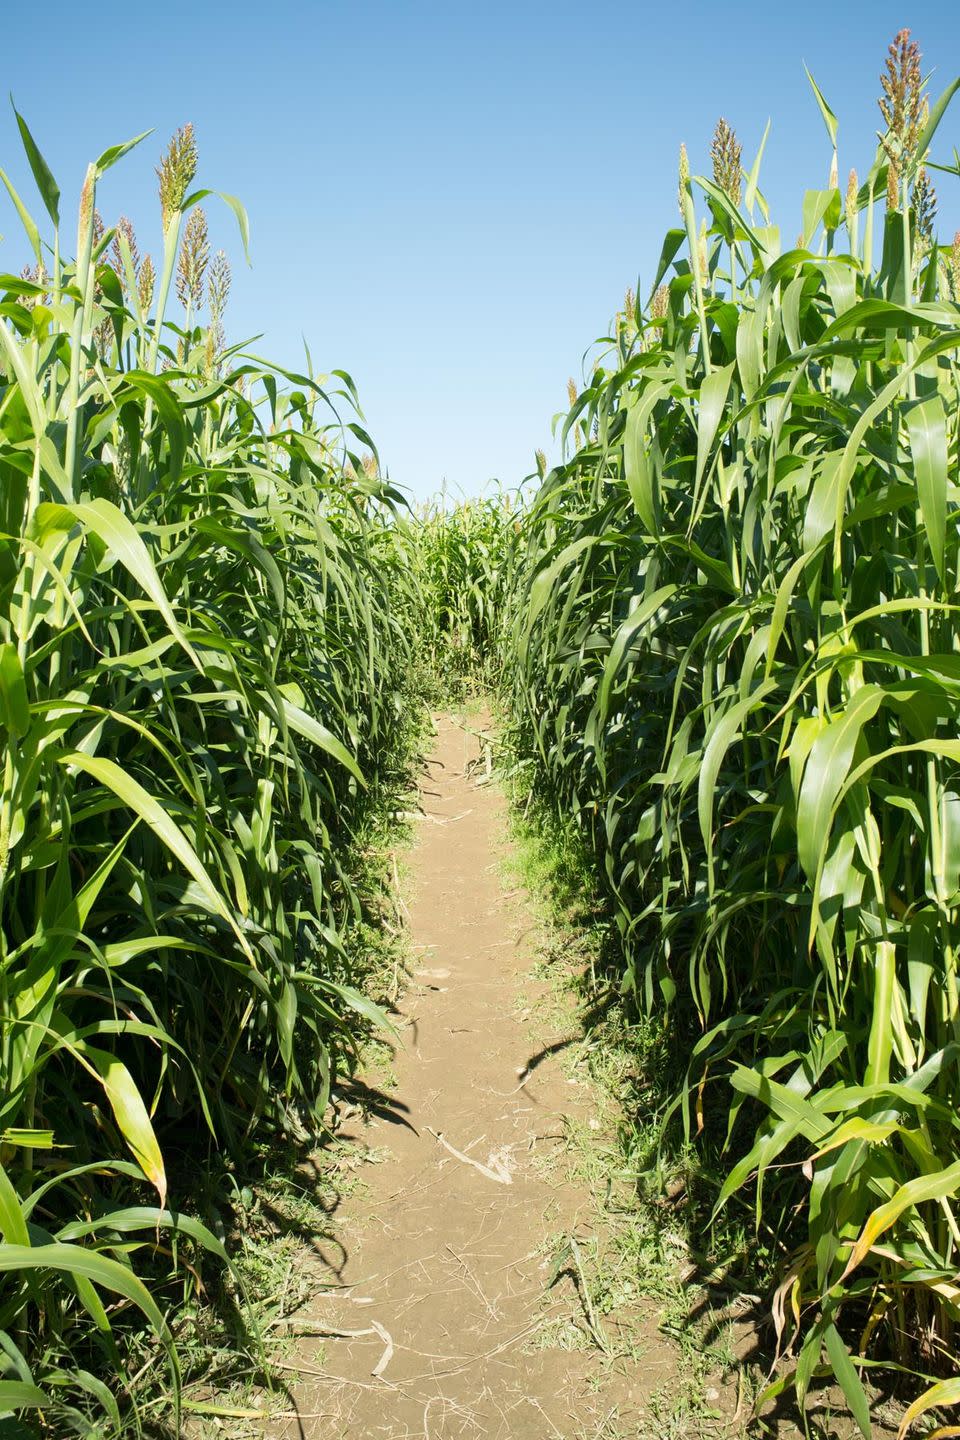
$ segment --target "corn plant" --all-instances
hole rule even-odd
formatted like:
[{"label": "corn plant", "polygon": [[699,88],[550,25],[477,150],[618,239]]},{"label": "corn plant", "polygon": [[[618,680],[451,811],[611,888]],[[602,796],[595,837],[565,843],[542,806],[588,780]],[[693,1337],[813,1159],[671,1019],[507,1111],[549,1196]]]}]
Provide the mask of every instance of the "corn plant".
[{"label": "corn plant", "polygon": [[[350,376],[285,372],[226,344],[223,320],[231,276],[225,255],[210,257],[193,128],[180,129],[159,163],[161,258],[142,257],[129,220],[105,228],[96,205],[100,176],[145,137],[108,150],[88,169],[80,197],[75,259],[64,257],[58,188],[24,120],[16,117],[52,233],[47,237],[1,171],[34,257],[24,275],[0,277],[0,718],[4,743],[0,836],[0,1413],[38,1414],[48,1433],[120,1434],[146,1393],[122,1376],[122,1337],[136,1311],[153,1326],[167,1355],[175,1405],[180,1387],[169,1310],[157,1287],[170,1272],[190,1291],[180,1251],[227,1252],[211,1232],[171,1206],[163,1137],[198,1164],[212,1144],[236,1149],[255,1128],[320,1127],[336,1066],[351,1063],[357,1030],[384,1018],[357,986],[357,962],[343,939],[357,906],[348,847],[406,724],[401,700],[410,646],[400,618],[412,592],[395,522],[399,497],[351,451],[356,439],[369,448]],[[226,196],[245,245],[247,219],[238,201]]]},{"label": "corn plant", "polygon": [[409,529],[418,585],[417,615],[418,649],[428,669],[445,693],[473,685],[489,686],[495,678],[502,619],[509,591],[513,546],[518,531],[517,502],[507,491],[499,490],[476,499],[463,499],[451,504],[446,492],[419,508]]},{"label": "corn plant", "polygon": [[678,225],[669,231],[646,303],[630,295],[605,349],[563,424],[575,453],[548,474],[524,518],[506,656],[516,746],[558,812],[578,818],[614,907],[627,961],[623,985],[631,1004],[695,1008],[701,1030],[679,1106],[689,1134],[702,1130],[709,1097],[725,1086],[730,1165],[717,1205],[745,1190],[758,1222],[793,1245],[773,1307],[786,1376],[803,1400],[816,1376],[835,1375],[864,1436],[871,1434],[864,1368],[881,1362],[920,1377],[920,1395],[904,1413],[902,1433],[929,1411],[960,1400],[955,1363],[960,1243],[960,1003],[957,976],[960,892],[959,640],[960,236],[941,241],[934,178],[960,174],[960,157],[936,160],[932,146],[958,82],[929,97],[916,44],[905,31],[892,44],[882,79],[880,144],[865,176],[840,187],[837,120],[813,84],[831,146],[828,184],[804,195],[802,235],[784,245],[759,186],[763,143],[749,172],[731,126],[717,126],[710,175],[695,177],[681,152]]}]

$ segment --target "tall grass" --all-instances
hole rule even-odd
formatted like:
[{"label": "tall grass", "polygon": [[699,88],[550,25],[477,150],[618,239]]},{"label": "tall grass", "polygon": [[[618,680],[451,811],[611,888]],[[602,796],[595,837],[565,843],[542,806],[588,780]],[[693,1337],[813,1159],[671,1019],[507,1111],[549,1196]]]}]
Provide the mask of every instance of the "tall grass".
[{"label": "tall grass", "polygon": [[[236,1147],[256,1129],[320,1124],[336,1066],[349,1064],[356,1030],[381,1017],[357,987],[342,934],[356,907],[348,845],[406,724],[401,701],[411,643],[398,615],[412,602],[394,518],[399,497],[352,450],[367,445],[350,376],[286,373],[224,343],[229,264],[209,251],[192,128],[179,130],[159,163],[162,239],[159,261],[141,256],[129,221],[105,230],[95,207],[98,181],[137,141],[109,150],[88,168],[79,206],[75,259],[65,259],[58,188],[23,120],[20,130],[48,220],[48,239],[3,174],[34,256],[26,275],[0,277],[0,710],[4,747],[0,826],[0,1413],[34,1414],[45,1433],[116,1434],[136,1419],[144,1385],[123,1373],[121,1337],[136,1311],[147,1318],[166,1350],[174,1408],[179,1409],[175,1292],[155,1287],[165,1270],[189,1293],[198,1249],[226,1258],[220,1239],[176,1210],[168,1188],[165,1135],[201,1165],[208,1146]],[[226,196],[245,243],[247,218],[237,200]]]},{"label": "tall grass", "polygon": [[629,296],[607,350],[574,400],[562,434],[582,433],[571,458],[551,471],[524,517],[506,650],[515,737],[539,792],[581,824],[617,913],[627,965],[623,988],[638,1006],[695,1006],[701,1030],[679,1105],[689,1133],[701,1130],[710,1097],[723,1088],[731,1162],[718,1205],[744,1191],[760,1225],[792,1244],[773,1311],[788,1376],[802,1400],[815,1377],[833,1372],[864,1435],[871,1433],[865,1372],[878,1361],[921,1377],[920,1398],[904,1413],[903,1432],[934,1407],[960,1401],[955,1357],[960,1253],[960,996],[960,740],[958,430],[960,426],[960,238],[940,243],[933,177],[958,175],[957,157],[935,165],[930,152],[957,81],[928,99],[915,43],[903,32],[892,45],[883,78],[881,143],[865,177],[840,186],[836,119],[814,85],[831,148],[828,184],[803,196],[803,234],[784,245],[759,188],[761,150],[748,173],[731,127],[717,126],[710,175],[695,178],[681,154],[678,226],[669,232],[647,302]]},{"label": "tall grass", "polygon": [[414,621],[418,637],[418,651],[438,693],[452,694],[493,684],[498,673],[501,623],[511,584],[511,560],[519,528],[519,499],[501,489],[474,499],[462,499],[452,503],[446,493],[421,506],[415,514],[409,532],[418,596]]}]

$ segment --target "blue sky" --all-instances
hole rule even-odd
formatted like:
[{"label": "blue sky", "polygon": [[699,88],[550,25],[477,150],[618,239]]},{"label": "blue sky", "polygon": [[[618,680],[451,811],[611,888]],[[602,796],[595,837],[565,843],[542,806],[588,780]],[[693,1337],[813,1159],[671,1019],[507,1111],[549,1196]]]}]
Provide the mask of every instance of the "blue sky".
[{"label": "blue sky", "polygon": [[[920,42],[936,93],[960,70],[960,7],[947,3],[841,2],[819,7],[594,0],[594,4],[370,0],[133,6],[100,0],[78,26],[74,5],[46,4],[42,24],[23,5],[5,18],[4,77],[60,183],[71,216],[85,165],[109,144],[152,126],[157,133],[104,179],[101,208],[109,224],[123,210],[135,220],[141,249],[157,248],[159,226],[153,168],[169,132],[188,119],[197,126],[202,183],[239,194],[250,213],[253,266],[245,268],[232,217],[223,209],[209,211],[214,239],[232,254],[235,281],[227,322],[232,340],[263,331],[259,351],[299,369],[307,336],[317,368],[346,367],[357,381],[368,422],[392,477],[421,497],[446,483],[475,494],[491,476],[514,485],[531,469],[535,446],[551,449],[551,422],[590,342],[605,331],[627,284],[649,285],[664,230],[676,222],[676,156],[685,140],[695,171],[705,171],[712,128],[721,113],[734,125],[751,160],[768,116],[773,120],[761,184],[788,236],[798,229],[803,189],[826,184],[830,148],[801,67],[806,60],[840,119],[840,169],[867,168],[876,141],[878,77],[890,37],[907,24]],[[0,162],[34,202],[11,113],[0,113]],[[26,257],[14,211],[0,194],[0,267],[18,270]],[[940,237],[960,226],[955,181],[940,188]],[[959,100],[939,137],[943,151],[960,142]]]}]

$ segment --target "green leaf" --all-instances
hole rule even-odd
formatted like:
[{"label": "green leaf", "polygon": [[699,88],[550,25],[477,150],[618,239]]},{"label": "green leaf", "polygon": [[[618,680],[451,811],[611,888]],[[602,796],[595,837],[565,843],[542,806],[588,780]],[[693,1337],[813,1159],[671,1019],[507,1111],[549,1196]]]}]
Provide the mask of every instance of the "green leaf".
[{"label": "green leaf", "polygon": [[40,1408],[51,1404],[50,1396],[35,1385],[26,1381],[5,1379],[0,1381],[0,1411],[8,1411],[29,1408]]},{"label": "green leaf", "polygon": [[345,1004],[377,1028],[396,1034],[396,1028],[382,1008],[354,987],[323,980],[323,988],[339,996]]},{"label": "green leaf", "polygon": [[627,485],[637,511],[650,535],[655,536],[659,529],[657,513],[658,501],[655,471],[647,455],[647,440],[644,423],[644,406],[634,405],[628,410],[624,431],[624,473]]},{"label": "green leaf", "polygon": [[946,416],[941,395],[934,394],[912,406],[905,412],[921,512],[929,548],[941,582],[946,585],[945,553],[948,470],[948,448]]},{"label": "green leaf", "polygon": [[744,203],[746,210],[752,215],[758,189],[759,175],[764,152],[771,128],[771,122],[768,117],[754,162],[749,174],[745,190]]},{"label": "green leaf", "polygon": [[805,193],[802,212],[802,231],[805,246],[810,246],[822,222],[828,231],[835,230],[840,222],[842,211],[841,199],[839,190],[830,188],[821,190],[809,190]]},{"label": "green leaf", "polygon": [[896,980],[896,949],[891,941],[876,941],[873,971],[873,1011],[868,1042],[868,1061],[864,1079],[867,1085],[882,1084],[888,1082],[893,1039],[892,1019],[894,1008]]},{"label": "green leaf", "polygon": [[920,135],[915,152],[920,162],[924,159],[948,106],[960,86],[960,77],[956,77],[941,94],[931,108],[924,128]]},{"label": "green leaf", "polygon": [[280,698],[284,717],[290,729],[307,739],[333,757],[356,778],[361,786],[366,787],[366,782],[356,761],[344,744],[327,728],[301,708],[284,697],[281,692]]},{"label": "green leaf", "polygon": [[102,153],[96,162],[96,169],[101,176],[111,167],[153,133],[151,129],[141,133],[127,141],[110,147]]},{"label": "green leaf", "polygon": [[99,498],[88,502],[67,505],[41,504],[37,511],[37,524],[41,534],[54,529],[70,529],[74,520],[102,541],[156,605],[171,632],[199,669],[201,662],[181,629],[144,540],[128,518],[110,501]]},{"label": "green leaf", "polygon": [[5,171],[0,166],[0,176],[17,210],[38,265],[42,262],[42,253],[41,242],[38,228],[31,215],[22,201]]},{"label": "green leaf", "polygon": [[131,1232],[146,1230],[166,1229],[181,1233],[212,1253],[225,1264],[230,1265],[229,1255],[222,1241],[217,1238],[209,1228],[193,1217],[153,1206],[133,1206],[108,1212],[91,1220],[70,1221],[58,1232],[58,1240],[70,1241],[105,1231]]},{"label": "green leaf", "polygon": [[126,388],[145,395],[152,401],[160,416],[168,446],[169,460],[168,480],[173,485],[179,478],[187,446],[187,427],[183,408],[167,379],[140,369],[133,369],[125,373],[122,387],[115,392],[114,399],[118,407],[124,403]]},{"label": "green leaf", "polygon": [[60,190],[39,150],[25,121],[16,108],[11,94],[11,104],[15,114],[23,145],[31,170],[49,216],[55,227],[59,227],[59,208]]},{"label": "green leaf", "polygon": [[704,176],[696,176],[696,182],[713,202],[733,223],[734,227],[745,234],[758,256],[765,256],[766,250],[762,237],[747,221],[723,189]]},{"label": "green leaf", "polygon": [[675,228],[668,231],[664,240],[653,283],[650,290],[651,299],[659,286],[669,266],[683,243],[685,236],[685,231],[681,228]]},{"label": "green leaf", "polygon": [[26,1219],[23,1213],[18,1195],[3,1166],[0,1164],[0,1230],[5,1241],[13,1244],[30,1245],[29,1233]]},{"label": "green leaf", "polygon": [[0,336],[6,356],[19,387],[20,393],[32,423],[34,435],[38,437],[43,436],[46,429],[46,420],[42,396],[34,376],[27,368],[25,361],[25,352],[8,323],[0,321]]},{"label": "green leaf", "polygon": [[700,388],[697,424],[697,454],[695,484],[698,490],[709,458],[726,402],[734,367],[733,362],[705,377]]},{"label": "green leaf", "polygon": [[646,392],[628,408],[624,431],[624,473],[630,496],[651,537],[656,539],[660,533],[659,510],[659,492],[656,468],[648,452],[647,427],[656,405],[671,392],[673,379],[650,385]]},{"label": "green leaf", "polygon": [[30,727],[30,715],[24,675],[17,649],[13,644],[7,642],[0,645],[0,723],[7,728],[11,736],[18,737],[25,735]]},{"label": "green leaf", "polygon": [[698,815],[701,833],[707,852],[709,885],[712,892],[714,881],[713,819],[716,785],[721,765],[728,749],[744,720],[775,689],[775,680],[767,679],[752,693],[718,715],[708,730],[700,768],[698,786]]},{"label": "green leaf", "polygon": [[830,839],[830,824],[835,801],[850,770],[857,741],[864,726],[878,711],[884,700],[883,690],[876,686],[866,686],[856,692],[846,710],[819,734],[813,744],[804,770],[797,810],[797,833],[799,858],[809,878],[815,878]]},{"label": "green leaf", "polygon": [[525,618],[525,627],[528,633],[549,601],[553,587],[559,577],[570,564],[587,549],[598,542],[599,536],[583,536],[572,542],[545,568],[538,573],[530,588],[530,597]]},{"label": "green leaf", "polygon": [[601,725],[605,722],[608,714],[612,687],[621,667],[625,655],[638,630],[650,621],[657,612],[677,591],[676,585],[671,584],[659,588],[650,595],[642,598],[633,608],[618,630],[606,659],[597,698],[598,720]]},{"label": "green leaf", "polygon": [[185,213],[204,199],[214,195],[223,201],[232,211],[237,221],[244,252],[245,261],[250,265],[249,242],[249,222],[246,210],[242,203],[237,197],[225,192],[203,188],[191,193],[183,202],[183,209]]},{"label": "green leaf", "polygon": [[156,798],[152,796],[131,776],[112,760],[79,752],[70,752],[59,757],[62,765],[80,769],[105,786],[127,807],[143,820],[196,882],[203,897],[212,912],[221,916],[235,933],[246,954],[252,961],[252,954],[231,910],[214,884],[189,840]]},{"label": "green leaf", "polygon": [[872,1432],[868,1400],[861,1380],[835,1325],[831,1323],[825,1327],[823,1339],[825,1348],[836,1378],[842,1389],[853,1416],[864,1440],[871,1440]]},{"label": "green leaf", "polygon": [[139,1308],[155,1330],[166,1351],[174,1384],[174,1408],[177,1425],[179,1421],[180,1377],[176,1354],[168,1327],[156,1303],[144,1284],[124,1265],[111,1258],[76,1245],[61,1243],[42,1244],[31,1247],[5,1243],[0,1245],[0,1272],[13,1273],[25,1270],[52,1270],[61,1272],[70,1277],[82,1277],[99,1287],[118,1294]]},{"label": "green leaf", "polygon": [[838,120],[827,103],[814,78],[806,64],[804,68],[810,85],[815,97],[833,148],[836,152],[837,146]]}]

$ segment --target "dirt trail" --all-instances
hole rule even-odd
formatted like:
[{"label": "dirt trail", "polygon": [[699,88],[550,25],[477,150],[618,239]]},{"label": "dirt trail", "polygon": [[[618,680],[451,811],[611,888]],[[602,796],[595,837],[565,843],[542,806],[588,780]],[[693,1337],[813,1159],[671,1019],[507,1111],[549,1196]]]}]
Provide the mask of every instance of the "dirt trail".
[{"label": "dirt trail", "polygon": [[[304,1342],[298,1360],[305,1375],[294,1388],[299,1418],[273,1423],[275,1440],[317,1440],[321,1437],[381,1437],[385,1440],[531,1440],[636,1434],[636,1403],[656,1389],[668,1360],[653,1347],[645,1364],[619,1374],[596,1348],[559,1349],[555,1317],[561,1313],[589,1325],[573,1269],[550,1289],[559,1241],[591,1223],[591,1196],[557,1161],[566,1115],[587,1120],[591,1090],[563,1071],[563,1034],[544,1039],[537,1012],[545,1004],[546,986],[531,976],[533,922],[525,896],[507,890],[500,869],[507,845],[505,802],[495,782],[478,784],[471,770],[479,749],[476,737],[450,716],[441,716],[420,800],[423,808],[406,888],[415,972],[401,1005],[401,1038],[394,1065],[397,1084],[367,1123],[348,1121],[347,1134],[382,1154],[382,1163],[364,1167],[364,1192],[347,1197],[337,1214],[338,1273],[318,1269],[316,1296],[298,1316],[319,1328],[364,1333],[324,1338],[322,1363],[316,1363],[318,1341]],[[348,1288],[324,1294],[332,1283]]]}]

